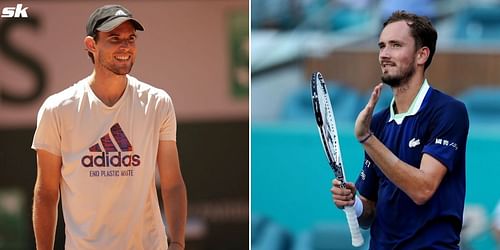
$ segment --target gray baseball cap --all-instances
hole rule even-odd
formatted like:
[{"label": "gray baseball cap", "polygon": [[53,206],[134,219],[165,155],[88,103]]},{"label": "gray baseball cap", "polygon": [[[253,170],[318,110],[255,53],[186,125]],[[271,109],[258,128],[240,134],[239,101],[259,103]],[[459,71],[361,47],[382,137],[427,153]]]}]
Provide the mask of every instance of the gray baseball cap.
[{"label": "gray baseball cap", "polygon": [[89,18],[86,28],[86,32],[88,36],[95,36],[97,33],[97,31],[108,32],[112,30],[121,24],[126,21],[130,21],[134,26],[136,30],[144,31],[144,29],[137,19],[133,18],[132,13],[122,6],[120,5],[106,5],[97,9],[93,12]]}]

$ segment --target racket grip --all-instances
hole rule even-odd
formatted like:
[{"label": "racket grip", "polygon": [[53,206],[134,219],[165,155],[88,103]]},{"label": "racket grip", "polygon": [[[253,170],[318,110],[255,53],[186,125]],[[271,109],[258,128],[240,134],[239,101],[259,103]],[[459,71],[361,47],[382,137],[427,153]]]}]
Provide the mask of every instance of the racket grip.
[{"label": "racket grip", "polygon": [[361,234],[358,222],[354,207],[352,206],[347,206],[343,208],[346,215],[352,240],[352,245],[355,247],[359,247],[363,245],[364,244],[364,240],[362,234]]}]

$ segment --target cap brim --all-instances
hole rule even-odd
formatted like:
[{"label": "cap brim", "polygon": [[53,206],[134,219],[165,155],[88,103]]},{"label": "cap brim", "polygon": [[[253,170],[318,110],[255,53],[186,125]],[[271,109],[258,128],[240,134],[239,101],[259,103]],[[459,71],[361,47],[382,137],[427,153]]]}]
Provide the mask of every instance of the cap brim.
[{"label": "cap brim", "polygon": [[136,30],[144,31],[144,29],[143,27],[136,19],[128,17],[118,17],[116,18],[104,23],[99,27],[96,30],[103,32],[107,32],[111,31],[124,22],[129,21],[131,21],[134,26]]}]

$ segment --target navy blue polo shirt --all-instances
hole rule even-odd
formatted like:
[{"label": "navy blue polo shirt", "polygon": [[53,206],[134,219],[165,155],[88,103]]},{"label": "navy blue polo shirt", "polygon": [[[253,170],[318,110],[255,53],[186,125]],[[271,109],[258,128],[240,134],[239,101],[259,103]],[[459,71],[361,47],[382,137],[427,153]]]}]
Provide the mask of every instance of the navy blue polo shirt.
[{"label": "navy blue polo shirt", "polygon": [[447,172],[433,196],[424,205],[417,205],[400,189],[387,178],[366,153],[363,168],[356,182],[356,186],[360,194],[368,199],[376,202],[376,217],[370,229],[371,233],[370,249],[420,249],[424,248],[439,249],[458,249],[463,213],[466,186],[465,173],[465,162],[466,142],[469,126],[468,115],[464,104],[457,100],[431,87],[425,81],[407,113],[401,114],[394,114],[393,108],[394,99],[390,107],[375,114],[372,120],[371,128],[375,136],[401,160],[414,167],[419,168],[423,154],[427,154],[438,160],[447,168]]}]

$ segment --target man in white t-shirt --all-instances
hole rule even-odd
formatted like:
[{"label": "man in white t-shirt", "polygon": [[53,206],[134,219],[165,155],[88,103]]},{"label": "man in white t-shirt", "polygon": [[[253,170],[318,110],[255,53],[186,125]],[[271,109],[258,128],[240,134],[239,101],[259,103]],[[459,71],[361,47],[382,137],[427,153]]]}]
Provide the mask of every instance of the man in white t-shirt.
[{"label": "man in white t-shirt", "polygon": [[[61,200],[66,228],[65,249],[166,249],[173,250],[184,249],[187,202],[186,188],[180,171],[176,141],[176,120],[171,97],[164,91],[142,82],[129,75],[136,56],[136,30],[144,31],[143,27],[124,6],[108,5],[95,10],[89,18],[84,43],[94,65],[92,74],[66,89],[49,97],[40,108],[32,147],[37,153],[37,177],[34,191],[33,220],[37,249],[53,249],[59,196]],[[156,167],[159,172],[165,217],[168,225],[168,241],[159,206],[155,183]]]}]

